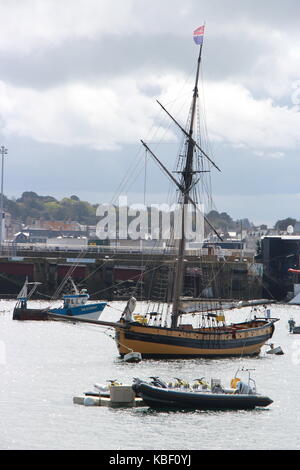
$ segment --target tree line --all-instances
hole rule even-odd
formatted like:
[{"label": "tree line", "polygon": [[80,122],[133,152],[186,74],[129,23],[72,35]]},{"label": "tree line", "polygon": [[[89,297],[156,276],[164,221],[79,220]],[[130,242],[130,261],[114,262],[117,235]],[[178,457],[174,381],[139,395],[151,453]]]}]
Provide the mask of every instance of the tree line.
[{"label": "tree line", "polygon": [[[21,197],[17,199],[10,199],[4,196],[4,210],[10,213],[14,219],[18,220],[27,225],[34,219],[62,221],[76,221],[84,225],[95,225],[100,220],[96,215],[98,204],[92,204],[86,201],[81,201],[78,196],[72,195],[59,200],[52,196],[42,196],[32,191],[27,191],[22,193]],[[234,220],[225,212],[220,212],[213,210],[207,214],[207,218],[212,225],[218,230],[224,233],[232,232],[236,232],[240,233],[241,230],[248,230],[253,228],[253,224],[246,218],[241,220]],[[281,231],[286,231],[287,227],[296,223],[296,219],[290,217],[276,222],[274,229]]]},{"label": "tree line", "polygon": [[97,223],[96,211],[98,204],[93,205],[86,201],[82,201],[75,195],[58,200],[51,196],[41,196],[31,191],[23,192],[21,197],[15,200],[4,197],[4,210],[10,213],[14,219],[18,220],[27,225],[34,219],[65,221],[77,221],[84,225],[93,225]]}]

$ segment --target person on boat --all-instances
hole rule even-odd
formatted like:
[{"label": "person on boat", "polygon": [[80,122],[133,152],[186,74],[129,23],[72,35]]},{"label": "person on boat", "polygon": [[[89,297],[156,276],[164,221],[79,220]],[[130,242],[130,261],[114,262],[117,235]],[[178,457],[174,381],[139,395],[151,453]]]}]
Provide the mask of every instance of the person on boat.
[{"label": "person on boat", "polygon": [[271,317],[271,310],[269,307],[268,309],[266,305],[264,305],[263,308],[264,315],[266,319],[270,319]]},{"label": "person on boat", "polygon": [[296,324],[293,318],[291,318],[288,323],[289,325],[289,332],[292,333]]}]

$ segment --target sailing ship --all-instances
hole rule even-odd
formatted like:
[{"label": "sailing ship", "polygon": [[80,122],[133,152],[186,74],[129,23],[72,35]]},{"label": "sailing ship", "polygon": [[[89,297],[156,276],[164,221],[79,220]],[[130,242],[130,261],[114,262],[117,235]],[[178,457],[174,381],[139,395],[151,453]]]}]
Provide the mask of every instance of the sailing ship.
[{"label": "sailing ship", "polygon": [[[218,311],[214,314],[206,301],[197,303],[202,306],[198,313],[212,322],[207,322],[196,328],[192,325],[179,324],[181,316],[192,311],[184,305],[182,295],[183,289],[185,252],[187,243],[185,235],[185,217],[183,209],[181,214],[181,237],[179,243],[172,289],[172,301],[171,322],[170,326],[154,324],[150,324],[148,316],[134,315],[135,303],[134,299],[130,300],[118,323],[115,324],[115,338],[120,355],[124,357],[129,351],[140,352],[144,358],[183,358],[243,356],[245,355],[254,356],[259,354],[262,347],[273,335],[277,319],[271,318],[256,318],[242,323],[226,324],[224,315]],[[192,206],[198,211],[198,206],[193,197],[193,190],[197,183],[197,175],[199,168],[195,162],[197,155],[220,171],[218,167],[194,138],[198,93],[198,88],[203,42],[204,26],[196,30],[196,43],[200,45],[195,82],[187,129],[181,126],[173,116],[158,102],[162,108],[183,133],[185,141],[184,152],[181,156],[182,162],[179,181],[162,163],[143,140],[142,144],[171,180],[179,191],[179,203],[184,207]],[[204,216],[205,221],[220,240],[220,235]],[[194,308],[193,313],[198,314]]]}]

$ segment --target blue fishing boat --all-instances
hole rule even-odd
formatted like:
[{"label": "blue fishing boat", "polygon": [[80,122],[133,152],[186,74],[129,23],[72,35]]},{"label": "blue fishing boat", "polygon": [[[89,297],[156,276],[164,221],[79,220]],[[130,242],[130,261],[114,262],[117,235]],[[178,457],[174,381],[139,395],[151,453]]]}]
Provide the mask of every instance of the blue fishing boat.
[{"label": "blue fishing boat", "polygon": [[83,318],[93,320],[98,320],[102,312],[107,304],[105,302],[101,302],[90,304],[87,303],[89,299],[89,295],[86,289],[82,289],[79,291],[71,278],[71,282],[73,286],[74,293],[63,296],[63,307],[49,309],[49,313],[60,315],[73,316],[79,318]]},{"label": "blue fishing boat", "polygon": [[42,309],[40,308],[28,308],[28,302],[36,290],[40,283],[36,282],[28,282],[27,278],[16,300],[18,300],[13,312],[13,320],[47,320],[51,319],[51,314],[69,317],[80,318],[92,320],[98,320],[106,305],[106,302],[88,303],[89,295],[86,289],[81,289],[80,292],[71,278],[70,280],[74,292],[63,296],[63,304],[61,307],[53,308],[47,307]]}]

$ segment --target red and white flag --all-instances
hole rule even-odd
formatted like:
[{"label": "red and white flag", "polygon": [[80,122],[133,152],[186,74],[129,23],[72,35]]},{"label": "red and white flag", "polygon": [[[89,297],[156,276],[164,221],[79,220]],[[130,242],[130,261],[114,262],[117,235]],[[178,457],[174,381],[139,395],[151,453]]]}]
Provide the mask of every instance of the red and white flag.
[{"label": "red and white flag", "polygon": [[196,29],[193,34],[194,40],[197,45],[201,45],[203,42],[204,33],[205,29],[205,25],[203,25]]}]

